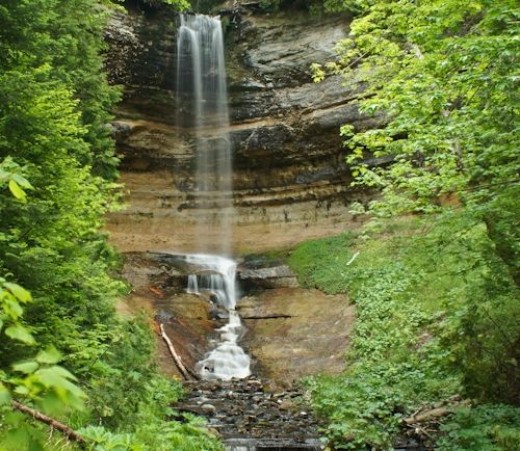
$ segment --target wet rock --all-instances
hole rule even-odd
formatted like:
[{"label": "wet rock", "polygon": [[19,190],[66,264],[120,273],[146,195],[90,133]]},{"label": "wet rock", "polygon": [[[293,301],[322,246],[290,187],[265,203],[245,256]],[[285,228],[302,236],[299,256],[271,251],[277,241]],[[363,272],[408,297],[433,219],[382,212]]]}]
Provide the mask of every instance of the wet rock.
[{"label": "wet rock", "polygon": [[[318,87],[311,81],[309,65],[314,62],[325,62],[334,58],[334,44],[347,34],[349,19],[338,15],[317,18],[298,13],[265,15],[259,11],[239,8],[228,10],[231,21],[226,30],[228,46],[227,58],[231,123],[228,131],[233,147],[233,194],[235,205],[233,216],[233,253],[284,246],[310,238],[339,232],[355,220],[346,206],[367,194],[348,188],[351,176],[344,162],[347,153],[337,127],[347,122],[359,129],[373,127],[375,122],[359,113],[355,102],[362,89],[355,80],[346,86],[340,77],[330,77]],[[127,14],[115,14],[105,34],[108,43],[107,68],[111,82],[124,86],[123,100],[118,106],[113,127],[118,153],[122,155],[121,180],[127,187],[129,209],[108,215],[108,224],[112,242],[122,251],[174,249],[189,252],[197,248],[198,238],[194,225],[198,214],[194,180],[197,138],[212,143],[218,134],[209,128],[197,137],[193,129],[179,125],[175,87],[177,52],[175,11],[164,6],[155,6],[140,10],[131,7]],[[290,281],[279,281],[286,286]]]},{"label": "wet rock", "polygon": [[290,268],[286,265],[279,265],[281,266],[256,268],[249,268],[242,266],[239,270],[237,275],[245,290],[249,290],[273,288],[292,288],[298,286],[297,278]]},{"label": "wet rock", "polygon": [[338,373],[344,369],[344,351],[348,348],[350,334],[354,319],[354,308],[344,295],[328,296],[317,290],[306,290],[298,288],[269,289],[261,293],[243,298],[237,306],[247,329],[243,344],[250,352],[254,361],[259,362],[254,370],[268,381],[271,389],[292,387],[294,381],[304,376],[320,373]]},{"label": "wet rock", "polygon": [[211,404],[203,404],[201,407],[201,411],[203,415],[210,416],[212,416],[216,414],[217,410],[215,406]]},{"label": "wet rock", "polygon": [[[303,392],[293,389],[286,392],[271,393],[256,391],[253,395],[250,390],[252,386],[256,388],[263,387],[263,382],[256,377],[252,376],[246,379],[220,383],[218,389],[213,383],[206,381],[201,381],[186,388],[193,390],[187,394],[185,399],[174,406],[179,412],[196,412],[206,417],[211,427],[217,431],[225,443],[233,443],[238,437],[243,439],[254,437],[258,445],[262,443],[276,443],[289,449],[293,446],[309,444],[317,445],[319,435],[318,431],[320,423],[304,410]],[[202,392],[206,400],[202,406],[196,405]],[[293,449],[322,449],[302,447]],[[204,408],[209,405],[213,408]]]}]

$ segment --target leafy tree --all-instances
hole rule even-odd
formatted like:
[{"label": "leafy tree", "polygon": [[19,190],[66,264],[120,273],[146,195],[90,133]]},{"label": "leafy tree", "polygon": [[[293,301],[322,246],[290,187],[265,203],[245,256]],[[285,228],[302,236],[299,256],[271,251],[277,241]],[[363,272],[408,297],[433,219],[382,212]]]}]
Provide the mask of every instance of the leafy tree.
[{"label": "leafy tree", "polygon": [[[442,362],[444,369],[451,360],[451,371],[460,378],[464,394],[480,402],[493,403],[475,409],[475,422],[468,421],[470,414],[462,412],[445,426],[450,436],[440,444],[447,449],[517,449],[518,411],[497,403],[520,405],[518,304],[520,280],[520,185],[519,181],[520,166],[518,117],[520,109],[520,6],[516,0],[471,0],[361,0],[334,3],[334,7],[360,6],[361,15],[352,22],[349,37],[337,45],[338,59],[324,67],[314,66],[316,81],[331,73],[342,73],[350,83],[360,83],[364,88],[359,108],[366,114],[376,116],[382,125],[376,129],[367,130],[345,125],[341,132],[351,153],[347,159],[357,184],[380,190],[382,195],[369,206],[375,216],[443,214],[443,226],[428,237],[428,242],[416,241],[410,255],[428,255],[428,260],[409,268],[419,277],[437,277],[440,268],[452,275],[452,288],[446,294],[441,328],[436,331],[439,347],[450,357]],[[331,433],[339,436],[362,415],[355,411],[356,406],[364,406],[365,392],[374,388],[371,382],[343,396],[350,402],[342,404],[336,394],[326,395],[322,407],[332,419]],[[383,295],[382,289],[369,282],[372,291],[357,294],[361,303],[356,339],[363,340],[366,307]],[[396,292],[378,307],[393,319],[405,307]],[[413,309],[419,308],[428,292],[414,282],[410,302]],[[386,357],[372,363],[368,356],[360,359],[369,374],[386,364]],[[390,329],[370,328],[369,340],[384,340]],[[404,273],[400,278],[390,281],[389,292],[412,277]],[[377,280],[382,284],[395,263],[389,260]],[[390,392],[385,402],[401,396],[403,392],[398,383]],[[391,430],[389,422],[385,429],[376,429],[373,441]],[[411,369],[424,370],[424,364],[415,361]],[[337,392],[337,380],[325,389]],[[360,400],[351,401],[357,391],[361,392]],[[347,376],[356,375],[359,368],[355,366]],[[430,215],[429,220],[433,225],[438,216]],[[485,423],[484,434],[475,432]],[[359,348],[355,348],[355,357],[359,358]]]},{"label": "leafy tree", "polygon": [[[352,153],[348,158],[359,183],[381,189],[385,195],[384,201],[374,203],[373,208],[381,213],[430,212],[449,202],[462,206],[487,223],[489,234],[496,244],[497,251],[508,265],[516,282],[520,283],[518,219],[520,211],[514,200],[519,194],[518,178],[520,161],[516,144],[519,138],[518,115],[520,100],[519,50],[520,8],[515,0],[440,1],[378,0],[358,3],[365,6],[365,14],[352,23],[350,37],[338,45],[338,62],[327,68],[354,78],[367,87],[360,108],[367,114],[379,115],[387,124],[376,130],[356,130],[346,124],[341,130]],[[392,163],[385,166],[371,166],[365,162],[369,154],[378,158],[392,158]],[[319,67],[315,74],[318,79],[326,73]]]},{"label": "leafy tree", "polygon": [[[516,285],[520,287],[520,205],[517,201],[520,191],[518,177],[520,170],[518,113],[520,109],[520,38],[520,8],[517,1],[441,1],[378,0],[365,3],[365,14],[352,22],[350,37],[338,45],[339,60],[325,69],[316,66],[316,79],[326,76],[327,70],[344,73],[367,86],[359,107],[367,114],[377,115],[385,125],[375,130],[357,130],[348,124],[340,130],[352,152],[348,157],[358,184],[380,189],[384,196],[371,204],[372,211],[383,216],[406,213],[429,213],[444,210],[461,210],[464,214],[466,227],[471,228],[484,223],[493,246],[488,246],[486,259],[495,270],[482,276],[497,307],[506,303],[512,309],[516,294],[500,297],[496,281],[501,280],[504,288],[503,269],[492,262],[496,255],[502,259]],[[520,330],[506,326],[509,345],[501,340],[501,350],[475,346],[485,325],[489,326],[488,308],[474,304],[459,325],[470,339],[466,343],[463,361],[467,371],[467,388],[473,387],[473,393],[516,402],[518,389],[505,381],[494,394],[483,388],[502,365],[491,365],[479,376],[476,361],[486,362],[484,355],[495,355],[506,361],[519,358],[515,345],[520,339]],[[374,158],[386,164],[373,165]],[[501,327],[495,327],[496,337],[500,334]],[[460,230],[455,226],[452,233],[459,234]],[[507,323],[505,315],[498,323]]]},{"label": "leafy tree", "polygon": [[[110,275],[118,262],[102,231],[104,214],[117,203],[117,187],[112,181],[117,173],[113,145],[109,133],[109,108],[117,98],[117,91],[107,85],[102,69],[102,34],[107,2],[92,0],[5,0],[0,7],[0,167],[0,449],[40,449],[48,444],[42,427],[11,409],[15,397],[46,411],[68,416],[71,426],[85,429],[85,437],[99,443],[97,433],[86,433],[93,422],[102,429],[103,441],[107,448],[124,436],[125,444],[134,449],[171,449],[172,444],[184,440],[189,449],[220,449],[218,442],[190,420],[183,424],[166,421],[171,412],[167,404],[180,396],[180,384],[160,378],[153,364],[153,338],[148,323],[136,319],[125,321],[116,316],[113,302],[124,286]],[[74,412],[64,412],[63,405],[75,408]]]}]

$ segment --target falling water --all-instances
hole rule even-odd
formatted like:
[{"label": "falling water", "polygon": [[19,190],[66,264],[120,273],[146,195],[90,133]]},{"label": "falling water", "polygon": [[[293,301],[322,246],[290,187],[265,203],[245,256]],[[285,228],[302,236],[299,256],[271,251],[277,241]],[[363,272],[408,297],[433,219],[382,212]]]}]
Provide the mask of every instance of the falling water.
[{"label": "falling water", "polygon": [[197,210],[197,220],[198,254],[186,255],[187,261],[198,268],[197,273],[189,275],[187,292],[205,294],[229,313],[229,322],[219,329],[219,337],[214,347],[197,366],[199,372],[204,378],[229,380],[234,377],[241,378],[250,375],[250,359],[237,343],[243,329],[238,315],[235,310],[236,300],[235,279],[236,263],[229,258],[205,254],[210,249],[222,255],[230,255],[231,221],[233,210],[231,172],[231,152],[228,132],[229,118],[222,28],[219,18],[197,14],[181,16],[178,38],[177,95],[179,102],[179,125],[194,128],[196,136],[196,187],[192,197]]},{"label": "falling water", "polygon": [[203,378],[229,380],[234,377],[243,378],[250,375],[250,358],[237,343],[243,329],[239,316],[235,310],[236,300],[236,289],[235,284],[236,264],[233,260],[220,256],[201,254],[191,254],[186,256],[186,261],[192,266],[198,268],[198,274],[190,274],[188,281],[188,291],[200,294],[207,294],[217,305],[226,309],[229,315],[228,323],[219,329],[219,338],[215,342],[215,347],[197,365],[197,369]]},{"label": "falling water", "polygon": [[228,131],[229,125],[229,117],[222,26],[219,18],[198,14],[194,15],[182,15],[178,36],[177,96],[179,100],[179,125],[194,127],[196,135],[196,187],[193,193],[193,201],[198,210],[196,222],[199,251],[206,252],[210,249],[219,254],[230,255],[231,219],[233,214],[231,149]]}]

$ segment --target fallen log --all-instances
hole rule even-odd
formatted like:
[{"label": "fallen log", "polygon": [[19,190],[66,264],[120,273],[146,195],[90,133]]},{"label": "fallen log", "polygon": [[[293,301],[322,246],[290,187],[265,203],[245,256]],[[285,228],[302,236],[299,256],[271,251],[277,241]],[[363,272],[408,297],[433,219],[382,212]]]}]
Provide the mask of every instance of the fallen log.
[{"label": "fallen log", "polygon": [[190,373],[186,368],[182,362],[180,355],[176,352],[172,342],[166,333],[164,327],[162,323],[160,323],[159,326],[162,338],[165,342],[174,361],[174,362],[181,373],[185,380],[191,380],[193,376]]},{"label": "fallen log", "polygon": [[440,407],[436,408],[416,414],[404,419],[404,422],[409,425],[414,424],[428,422],[440,418],[449,414],[453,412],[453,408],[449,407]]},{"label": "fallen log", "polygon": [[48,425],[48,426],[61,432],[68,440],[73,441],[78,443],[80,447],[85,448],[87,443],[86,439],[78,433],[68,426],[44,414],[39,411],[29,407],[17,401],[13,400],[12,399],[11,404],[14,409],[32,417],[33,418],[38,421]]},{"label": "fallen log", "polygon": [[420,424],[438,420],[438,419],[446,416],[453,413],[456,409],[462,407],[466,407],[470,405],[470,400],[461,400],[455,399],[447,401],[445,405],[439,405],[429,408],[425,409],[425,408],[419,410],[407,418],[405,418],[402,420],[405,424],[410,425]]}]

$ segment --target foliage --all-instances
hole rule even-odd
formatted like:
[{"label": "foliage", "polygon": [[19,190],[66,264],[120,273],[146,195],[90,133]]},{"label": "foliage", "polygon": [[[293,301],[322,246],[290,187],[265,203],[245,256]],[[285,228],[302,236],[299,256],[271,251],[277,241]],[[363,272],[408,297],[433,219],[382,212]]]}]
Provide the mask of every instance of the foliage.
[{"label": "foliage", "polygon": [[[145,5],[152,6],[157,6],[162,4],[166,4],[172,6],[177,10],[180,11],[184,11],[190,8],[190,4],[188,0],[138,0],[141,2]],[[116,0],[119,1],[125,1],[123,0]]]},{"label": "foliage", "polygon": [[520,448],[520,431],[518,426],[520,422],[520,410],[506,405],[484,405],[471,409],[460,409],[455,414],[442,428],[446,434],[439,442],[439,449],[443,451],[467,451],[471,450],[480,451],[512,451]]},{"label": "foliage", "polygon": [[[76,384],[77,379],[68,371],[57,364],[62,358],[61,354],[52,346],[41,351],[31,360],[19,361],[12,364],[12,375],[0,369],[0,416],[4,421],[7,432],[0,440],[0,445],[18,449],[25,443],[34,449],[39,448],[44,439],[35,431],[26,425],[21,415],[10,412],[10,401],[16,396],[36,403],[47,410],[61,413],[67,408],[82,409],[85,394]],[[0,333],[4,333],[8,342],[31,346],[37,344],[30,330],[22,323],[23,306],[33,301],[31,294],[21,286],[0,276]],[[0,165],[0,187],[7,182],[12,195],[20,202],[26,202],[26,194],[24,189],[32,189],[32,185],[21,175],[22,169],[10,158],[6,158]]]},{"label": "foliage", "polygon": [[[316,82],[333,72],[365,87],[360,107],[364,114],[377,118],[381,128],[362,130],[347,124],[340,130],[351,152],[347,159],[357,184],[379,189],[383,195],[371,203],[369,211],[379,217],[446,212],[427,234],[409,237],[407,241],[378,239],[375,244],[357,242],[361,255],[348,269],[343,265],[335,271],[344,282],[334,281],[333,267],[312,269],[312,279],[319,281],[319,273],[329,272],[325,281],[352,291],[358,307],[359,317],[348,369],[342,381],[317,382],[313,389],[318,407],[331,419],[330,434],[340,446],[355,447],[364,440],[376,446],[389,446],[392,432],[393,400],[397,398],[407,412],[407,402],[416,403],[440,395],[430,388],[413,391],[421,385],[412,379],[407,387],[394,383],[381,365],[399,369],[408,380],[403,364],[409,364],[436,387],[445,375],[448,391],[460,386],[464,394],[480,402],[498,403],[477,408],[474,424],[460,413],[445,428],[453,449],[516,449],[517,436],[501,423],[506,408],[499,403],[520,405],[519,364],[520,328],[516,320],[519,314],[520,258],[519,155],[517,151],[519,98],[520,8],[515,0],[438,1],[376,0],[359,3],[363,14],[352,22],[349,37],[337,45],[338,59],[324,66],[313,65]],[[375,437],[359,429],[359,436],[345,445],[347,428],[358,428],[362,411],[373,412],[363,391],[381,391],[389,388],[390,406],[383,415],[386,420]],[[345,396],[355,403],[337,402],[336,385],[356,388]],[[370,262],[362,257],[374,246],[379,249]],[[384,375],[380,388],[373,382],[374,371]],[[412,344],[424,333],[425,345]],[[419,352],[426,352],[426,359],[414,361]],[[323,265],[330,264],[334,257],[327,256]],[[370,425],[378,417],[369,413]],[[367,387],[355,382],[369,380]],[[359,406],[346,411],[345,405]],[[517,412],[513,423],[518,429]],[[410,316],[411,324],[402,318]]]},{"label": "foliage", "polygon": [[158,449],[163,451],[174,449],[220,451],[221,446],[217,439],[206,432],[200,420],[194,417],[185,418],[181,421],[173,420],[177,416],[169,406],[182,396],[182,385],[177,381],[170,381],[159,375],[152,361],[154,354],[154,340],[147,322],[142,318],[127,322],[122,322],[113,329],[102,331],[91,335],[89,339],[104,342],[101,355],[87,354],[93,350],[100,352],[97,346],[87,346],[83,343],[78,344],[77,353],[69,357],[77,363],[84,378],[88,376],[82,372],[89,372],[90,382],[86,389],[89,398],[86,404],[87,412],[79,414],[73,421],[83,435],[97,444],[93,449],[136,450]]},{"label": "foliage", "polygon": [[[381,189],[385,195],[383,199],[372,204],[373,211],[385,215],[407,212],[429,212],[438,210],[442,206],[462,206],[484,221],[501,257],[508,265],[516,282],[520,283],[518,219],[520,211],[515,201],[520,191],[517,180],[520,163],[516,144],[519,138],[517,122],[519,104],[520,8],[515,0],[500,1],[480,0],[469,2],[458,0],[440,1],[378,0],[364,3],[364,14],[352,23],[349,38],[338,45],[338,61],[324,68],[315,66],[316,79],[323,78],[329,71],[340,73],[363,84],[367,88],[360,104],[364,113],[378,117],[385,127],[371,130],[357,130],[346,124],[341,131],[352,153],[348,158],[358,183]],[[384,166],[367,165],[367,155],[391,158],[393,163]]]},{"label": "foliage", "polygon": [[325,11],[330,12],[343,12],[345,11],[353,13],[357,15],[364,11],[368,6],[368,1],[364,0],[324,0],[323,4]]},{"label": "foliage", "polygon": [[[306,286],[319,288],[329,293],[334,294],[347,291],[347,286],[343,269],[347,267],[347,263],[351,260],[352,254],[349,247],[353,241],[353,235],[349,234],[345,234],[337,237],[326,238],[319,241],[310,241],[302,245],[294,250],[289,257],[289,262],[291,266],[298,274],[300,283]],[[342,252],[337,252],[339,248]],[[340,275],[338,278],[338,271]]]},{"label": "foliage", "polygon": [[117,174],[112,142],[110,138],[109,109],[118,96],[116,91],[108,86],[102,71],[103,25],[107,17],[106,2],[91,0],[7,0],[0,5],[0,419],[0,449],[73,449],[58,439],[49,439],[46,427],[12,409],[11,400],[20,400],[85,432],[93,441],[97,434],[94,423],[111,442],[124,436],[130,445],[128,449],[171,449],[181,442],[188,449],[220,449],[218,441],[203,431],[195,420],[173,421],[168,404],[181,396],[180,383],[161,378],[152,362],[155,350],[149,321],[137,318],[126,320],[117,317],[114,307],[115,297],[122,293],[125,286],[111,275],[118,263],[101,230],[104,216],[117,202],[117,187],[112,181]]},{"label": "foliage", "polygon": [[112,433],[100,426],[90,426],[79,431],[96,445],[92,449],[102,451],[109,450],[120,451],[133,450],[138,451],[152,449],[159,451],[168,451],[173,449],[183,451],[203,450],[208,451],[224,451],[223,446],[211,435],[200,428],[204,424],[195,417],[188,417],[183,423],[174,421],[153,422],[142,426],[136,433]]},{"label": "foliage", "polygon": [[307,382],[317,412],[327,419],[326,434],[336,449],[362,449],[366,444],[377,449],[389,449],[400,430],[400,421],[423,405],[432,405],[456,395],[467,396],[479,401],[512,402],[518,392],[517,346],[511,346],[520,335],[516,319],[520,313],[518,305],[518,289],[504,270],[505,265],[494,253],[484,224],[460,212],[455,215],[425,220],[411,216],[390,222],[374,222],[357,237],[345,235],[301,244],[290,257],[289,262],[307,286],[316,286],[330,293],[349,292],[357,306],[356,326],[351,348],[347,356],[348,366],[342,376],[309,378]]}]

